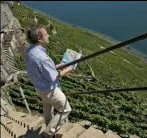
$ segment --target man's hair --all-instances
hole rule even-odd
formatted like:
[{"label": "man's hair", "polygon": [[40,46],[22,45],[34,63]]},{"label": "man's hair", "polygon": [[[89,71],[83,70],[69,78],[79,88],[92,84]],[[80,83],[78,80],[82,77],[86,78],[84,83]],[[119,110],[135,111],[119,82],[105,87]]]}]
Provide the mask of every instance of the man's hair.
[{"label": "man's hair", "polygon": [[33,24],[32,24],[30,28],[27,32],[27,37],[30,43],[35,44],[39,43],[38,42],[38,37],[42,38],[42,34],[40,30],[41,28],[45,28],[45,26],[41,24],[35,24],[37,23]]}]

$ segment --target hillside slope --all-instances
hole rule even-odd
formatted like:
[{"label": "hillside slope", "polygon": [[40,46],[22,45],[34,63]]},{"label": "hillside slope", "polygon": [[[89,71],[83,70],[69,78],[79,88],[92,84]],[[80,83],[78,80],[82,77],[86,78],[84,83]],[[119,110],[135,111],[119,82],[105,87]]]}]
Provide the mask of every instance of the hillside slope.
[{"label": "hillside slope", "polygon": [[[79,120],[86,119],[98,125],[101,130],[106,131],[109,129],[116,131],[124,137],[131,134],[135,134],[143,138],[147,137],[147,109],[147,105],[146,96],[146,92],[139,92],[125,93],[121,93],[100,94],[82,95],[75,95],[71,97],[68,97],[73,109],[72,114],[71,112],[70,117],[71,121],[75,121]],[[135,57],[120,49],[107,53],[98,57],[93,58],[85,62],[79,63],[77,70],[73,72],[73,76],[64,77],[60,79],[63,91],[66,93],[82,91],[99,90],[103,89],[118,88],[130,87],[145,86],[147,83],[146,75],[147,73],[147,64],[143,62],[139,59]],[[23,5],[19,5],[15,4],[13,10],[12,9],[14,15],[19,21],[22,27],[27,29],[34,20],[34,13],[38,21],[38,22],[47,26],[49,20],[54,23],[57,34],[53,35],[51,32],[49,26],[47,29],[50,33],[50,43],[46,47],[48,55],[54,60],[57,65],[60,62],[64,52],[68,48],[78,51],[82,51],[83,55],[87,55],[111,45],[110,43],[96,35],[92,34],[72,25],[64,24],[45,15],[36,11],[35,14],[33,10]],[[23,101],[15,98],[21,97],[18,86],[21,85],[24,90],[28,102],[31,109],[37,110],[42,112],[42,101],[38,98],[33,98],[32,95],[36,95],[34,88],[31,83],[26,76],[19,79],[19,83],[12,86],[9,91],[10,94],[14,103],[24,106]],[[25,70],[25,66],[21,66],[24,64],[22,55],[16,58],[16,66],[21,69]],[[97,79],[89,79],[89,76],[92,76],[91,68],[92,69]],[[21,58],[21,61],[18,59]]]}]

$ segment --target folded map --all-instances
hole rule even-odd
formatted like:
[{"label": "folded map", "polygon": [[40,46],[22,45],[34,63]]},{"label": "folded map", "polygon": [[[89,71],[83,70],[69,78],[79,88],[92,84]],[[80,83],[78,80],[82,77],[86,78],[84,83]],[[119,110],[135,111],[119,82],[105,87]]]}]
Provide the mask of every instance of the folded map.
[{"label": "folded map", "polygon": [[[81,58],[82,54],[79,53],[73,50],[69,49],[67,49],[66,52],[65,52],[61,62],[62,65],[69,63],[80,58]],[[78,63],[77,63],[73,65],[72,64],[72,68],[75,70],[77,66]]]}]

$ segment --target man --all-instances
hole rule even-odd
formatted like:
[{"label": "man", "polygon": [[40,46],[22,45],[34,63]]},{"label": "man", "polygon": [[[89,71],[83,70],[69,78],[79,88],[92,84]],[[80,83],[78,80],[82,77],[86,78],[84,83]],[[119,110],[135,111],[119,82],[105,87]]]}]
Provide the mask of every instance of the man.
[{"label": "man", "polygon": [[[55,137],[56,132],[58,131],[61,126],[61,122],[68,116],[71,111],[71,108],[67,99],[63,92],[60,90],[59,86],[59,82],[58,78],[72,71],[72,67],[66,67],[68,68],[58,71],[55,68],[61,65],[59,64],[55,66],[55,65],[51,58],[46,54],[46,50],[44,46],[49,43],[48,37],[49,37],[48,33],[43,25],[34,24],[28,31],[28,39],[31,43],[29,47],[27,48],[25,56],[26,67],[28,75],[33,84],[35,88],[42,100],[44,105],[44,110],[43,108],[45,122],[47,127],[46,128],[42,135],[43,138],[51,138]],[[54,114],[54,108],[55,108],[57,112],[55,116]]]}]

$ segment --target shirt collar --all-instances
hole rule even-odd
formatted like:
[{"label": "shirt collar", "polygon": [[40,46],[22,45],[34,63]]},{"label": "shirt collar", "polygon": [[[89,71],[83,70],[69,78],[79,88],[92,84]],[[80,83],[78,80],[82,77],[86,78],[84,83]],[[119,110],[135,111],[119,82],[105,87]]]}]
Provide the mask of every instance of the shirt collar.
[{"label": "shirt collar", "polygon": [[46,52],[46,49],[40,45],[38,45],[38,48],[45,52]]},{"label": "shirt collar", "polygon": [[40,45],[35,45],[31,44],[29,48],[30,49],[34,47],[37,47],[41,50],[45,52],[46,52],[46,49]]}]

